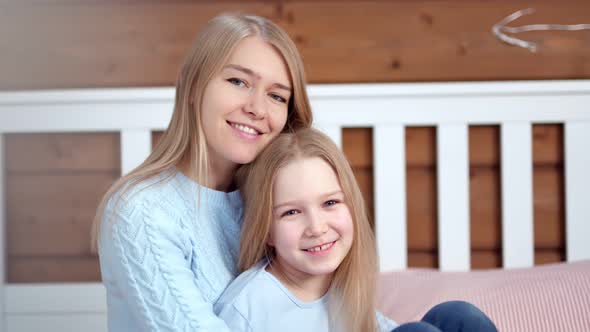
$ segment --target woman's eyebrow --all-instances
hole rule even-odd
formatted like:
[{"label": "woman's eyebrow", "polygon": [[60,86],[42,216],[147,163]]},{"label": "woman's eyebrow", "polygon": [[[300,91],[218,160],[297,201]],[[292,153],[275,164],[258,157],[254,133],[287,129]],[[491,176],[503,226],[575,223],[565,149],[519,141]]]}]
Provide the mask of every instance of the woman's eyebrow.
[{"label": "woman's eyebrow", "polygon": [[[261,76],[261,75],[248,68],[239,65],[233,64],[228,64],[223,67],[226,68],[237,70],[242,72],[250,76],[252,76],[260,80]],[[291,92],[291,88],[289,86],[276,82],[272,84],[274,86],[281,89]]]}]

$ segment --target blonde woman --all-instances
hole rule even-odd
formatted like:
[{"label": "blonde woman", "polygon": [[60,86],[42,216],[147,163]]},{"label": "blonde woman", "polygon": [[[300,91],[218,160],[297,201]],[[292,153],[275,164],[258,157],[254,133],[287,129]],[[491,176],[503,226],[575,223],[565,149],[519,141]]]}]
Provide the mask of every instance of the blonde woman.
[{"label": "blonde woman", "polygon": [[378,271],[374,236],[369,222],[360,190],[345,156],[328,137],[313,129],[303,129],[293,133],[282,134],[267,147],[256,160],[238,171],[238,182],[243,195],[245,212],[240,245],[239,268],[242,273],[229,286],[215,305],[215,311],[235,332],[296,331],[326,332],[330,331],[365,332],[388,331],[405,332],[475,331],[488,332],[495,331],[488,318],[476,308],[464,302],[448,302],[434,308],[426,315],[432,320],[410,323],[397,327],[395,323],[376,313],[374,303],[376,279]]},{"label": "blonde woman", "polygon": [[106,194],[98,209],[94,224],[94,236],[98,245],[102,277],[107,293],[109,331],[228,331],[226,324],[213,313],[213,304],[236,274],[242,214],[242,202],[232,179],[239,165],[250,163],[279,133],[293,131],[311,126],[312,117],[306,92],[303,66],[296,47],[285,32],[266,18],[244,15],[222,15],[212,19],[198,35],[182,67],[177,80],[174,108],[170,124],[152,153],[140,166],[116,182]]}]

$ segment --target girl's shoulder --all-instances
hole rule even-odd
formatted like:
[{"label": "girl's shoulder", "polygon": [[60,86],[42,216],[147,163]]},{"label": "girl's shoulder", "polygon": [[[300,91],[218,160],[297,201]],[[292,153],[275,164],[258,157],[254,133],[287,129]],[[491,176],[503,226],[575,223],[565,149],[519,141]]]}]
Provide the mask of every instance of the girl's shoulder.
[{"label": "girl's shoulder", "polygon": [[251,292],[260,292],[262,282],[263,285],[267,280],[263,276],[264,270],[267,264],[263,260],[256,265],[249,269],[239,274],[230,284],[225,290],[216,303],[216,311],[221,309],[223,306],[234,305],[244,299],[252,300]]}]

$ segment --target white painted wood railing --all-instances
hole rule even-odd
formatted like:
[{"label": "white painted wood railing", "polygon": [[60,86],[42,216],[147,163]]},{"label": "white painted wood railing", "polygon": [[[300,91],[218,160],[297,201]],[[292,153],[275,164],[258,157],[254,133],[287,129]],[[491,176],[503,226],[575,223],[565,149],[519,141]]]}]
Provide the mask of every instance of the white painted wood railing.
[{"label": "white painted wood railing", "polygon": [[[539,123],[564,123],[566,198],[566,249],[568,261],[590,259],[590,175],[590,156],[587,146],[590,142],[590,80],[576,81],[510,82],[419,84],[322,85],[309,87],[316,124],[341,146],[342,128],[373,127],[375,211],[381,270],[402,269],[407,267],[405,156],[405,128],[411,126],[437,126],[437,172],[439,236],[439,265],[442,270],[466,270],[470,268],[468,129],[469,125],[499,125],[501,129],[502,214],[503,262],[505,268],[533,266],[532,150],[531,125]],[[54,91],[0,92],[0,165],[3,169],[3,133],[65,132],[121,132],[121,167],[123,174],[135,167],[148,155],[151,145],[151,131],[164,129],[170,119],[174,95],[173,88],[119,89]],[[3,279],[0,283],[0,329],[4,331],[106,331],[104,288],[98,283],[78,284],[6,284]],[[5,247],[5,205],[3,172],[0,172],[0,249]],[[5,275],[4,252],[0,252],[0,272]]]}]

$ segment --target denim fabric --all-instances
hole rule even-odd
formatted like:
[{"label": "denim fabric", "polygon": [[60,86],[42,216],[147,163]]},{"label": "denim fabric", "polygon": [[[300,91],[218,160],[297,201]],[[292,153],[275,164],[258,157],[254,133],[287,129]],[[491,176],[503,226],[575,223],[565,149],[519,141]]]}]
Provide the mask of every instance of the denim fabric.
[{"label": "denim fabric", "polygon": [[481,332],[497,332],[497,329],[493,322],[480,309],[469,303],[462,301],[449,301],[436,305],[427,312],[420,322],[414,322],[401,325],[391,332],[470,332],[474,331]]}]

